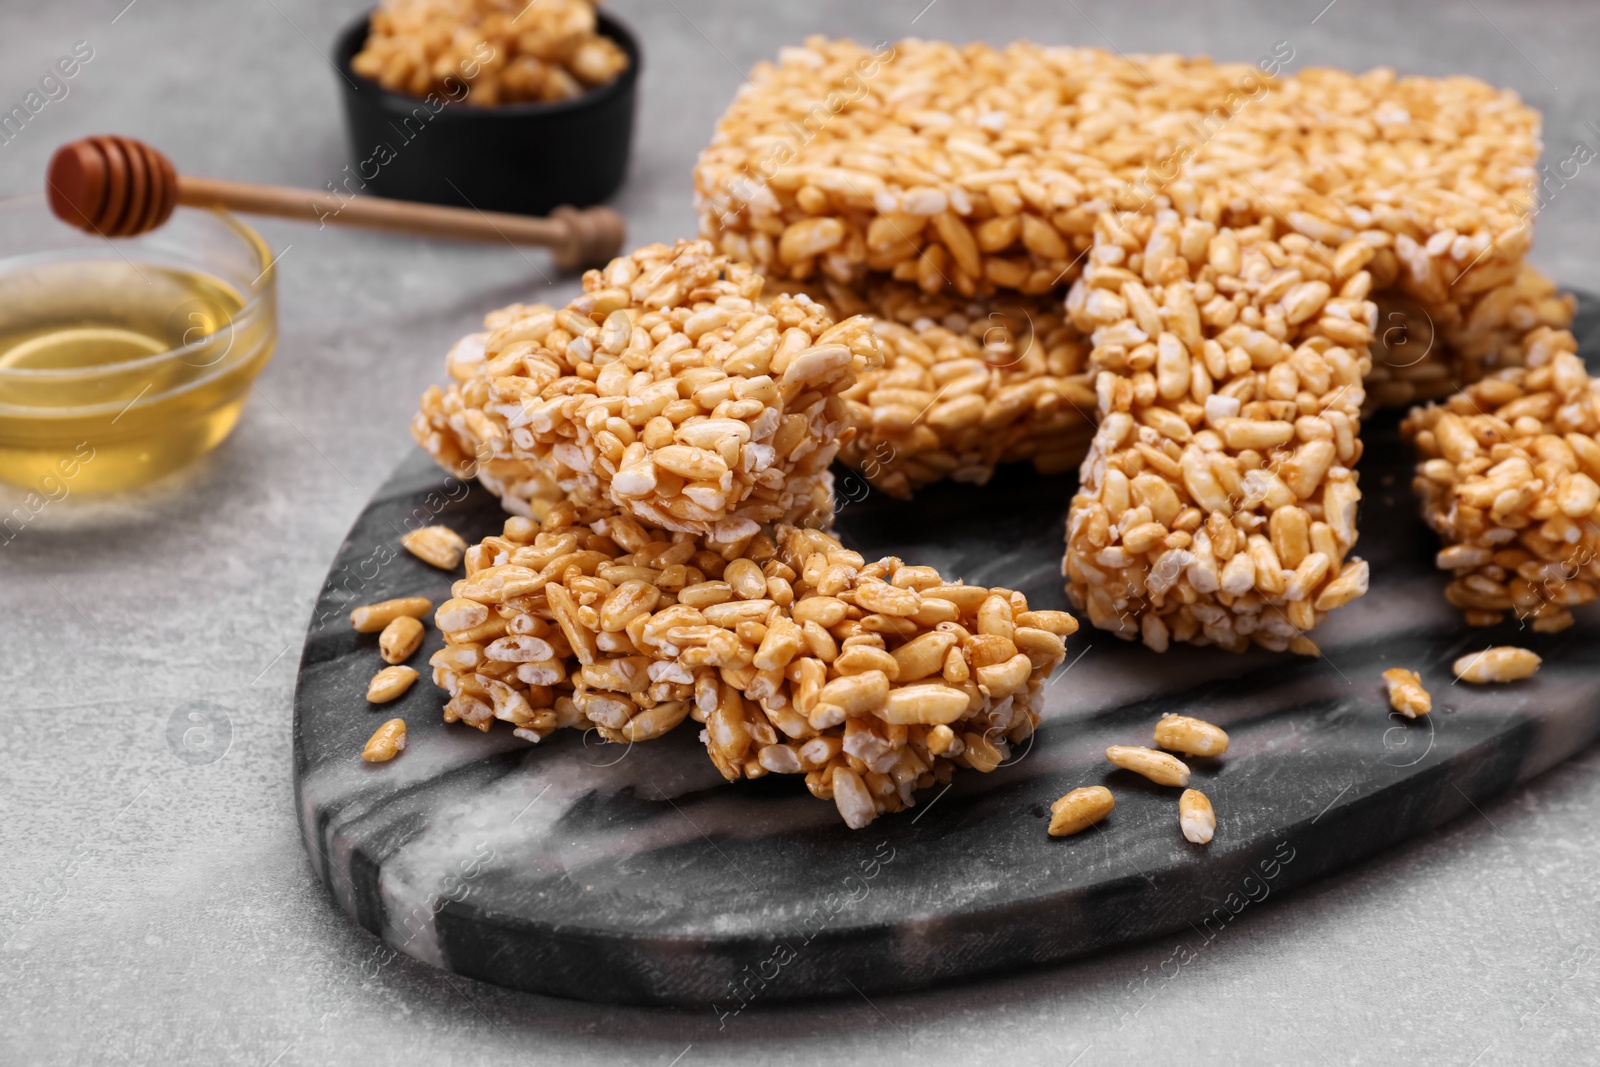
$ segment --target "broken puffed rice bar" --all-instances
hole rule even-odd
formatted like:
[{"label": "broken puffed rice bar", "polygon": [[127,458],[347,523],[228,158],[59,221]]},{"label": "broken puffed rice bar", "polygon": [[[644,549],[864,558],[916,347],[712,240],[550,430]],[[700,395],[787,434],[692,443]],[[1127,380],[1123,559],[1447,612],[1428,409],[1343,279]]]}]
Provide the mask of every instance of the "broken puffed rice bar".
[{"label": "broken puffed rice bar", "polygon": [[[702,233],[769,274],[858,284],[873,271],[934,291],[951,288],[965,296],[1000,289],[1040,294],[1072,281],[1084,263],[1096,219],[1172,207],[1196,222],[1231,224],[1273,216],[1344,253],[1338,265],[1346,276],[1375,259],[1389,283],[1404,274],[1409,291],[1462,305],[1512,275],[1528,245],[1527,184],[1540,152],[1540,116],[1513,93],[1467,78],[1398,77],[1389,69],[1357,74],[1324,68],[1271,78],[1256,66],[1168,54],[1141,61],[1142,76],[1129,78],[1126,58],[1116,52],[1018,42],[1001,48],[912,39],[877,46],[813,37],[752,69],[747,89],[736,95],[695,167],[695,192]],[[1228,137],[1191,139],[1187,131],[1210,127],[1226,116]],[[812,113],[825,97],[839,107],[820,124]],[[1449,324],[1466,317],[1454,306],[1433,319]],[[1336,144],[1339,166],[1327,163]]]},{"label": "broken puffed rice bar", "polygon": [[1445,595],[1475,625],[1495,625],[1510,611],[1538,632],[1558,632],[1574,624],[1571,608],[1593,602],[1600,592],[1600,389],[1576,353],[1576,340],[1566,330],[1537,329],[1525,337],[1525,367],[1502,371],[1473,385],[1440,404],[1412,410],[1401,432],[1416,444],[1419,465],[1413,482],[1424,518],[1444,542],[1435,564],[1453,576]]},{"label": "broken puffed rice bar", "polygon": [[431,660],[435,682],[451,694],[444,718],[487,730],[498,717],[533,741],[564,725],[594,730],[607,740],[623,742],[655,738],[690,717],[701,723],[709,757],[727,780],[802,773],[812,794],[834,801],[850,826],[915,804],[914,792],[946,781],[957,766],[987,772],[1004,762],[1037,725],[1045,677],[1065,658],[1064,640],[1078,625],[1066,612],[1032,610],[1019,592],[947,583],[936,570],[888,558],[872,562],[816,530],[783,525],[749,540],[744,554],[728,560],[691,536],[649,527],[618,509],[587,515],[567,502],[553,507],[540,527],[486,540],[466,553],[467,574],[435,615],[447,643]]},{"label": "broken puffed rice bar", "polygon": [[[1072,601],[1087,609],[1092,624],[1162,652],[1175,640],[1241,651],[1251,644],[1315,655],[1317,646],[1306,636],[1329,612],[1366,592],[1369,568],[1347,554],[1356,541],[1360,411],[1375,309],[1367,297],[1372,278],[1362,270],[1341,281],[1333,265],[1298,233],[1276,238],[1273,221],[1238,230],[1186,224],[1173,211],[1096,225],[1096,245],[1117,257],[1093,257],[1067,299],[1068,312],[1093,338],[1100,420],[1069,516],[1065,572]],[[1116,264],[1135,255],[1143,257],[1143,275]]]},{"label": "broken puffed rice bar", "polygon": [[862,371],[845,394],[858,435],[840,452],[841,461],[860,470],[872,485],[902,499],[923,485],[947,478],[963,483],[985,484],[999,464],[1030,460],[1041,473],[1054,474],[1077,467],[1092,435],[1096,400],[1087,361],[1089,341],[1064,317],[1059,297],[998,296],[968,299],[928,293],[905,283],[880,282],[858,292],[833,282],[807,289],[837,312],[871,316],[886,356],[883,367]]},{"label": "broken puffed rice bar", "polygon": [[1430,311],[1394,287],[1376,294],[1380,323],[1385,324],[1372,346],[1373,366],[1366,379],[1368,411],[1440,400],[1500,369],[1528,365],[1529,337],[1544,330],[1561,331],[1571,327],[1576,309],[1575,297],[1559,291],[1554,283],[1525,261],[1519,266],[1509,264],[1499,269],[1491,287],[1473,300],[1454,320],[1433,318],[1439,304]]}]

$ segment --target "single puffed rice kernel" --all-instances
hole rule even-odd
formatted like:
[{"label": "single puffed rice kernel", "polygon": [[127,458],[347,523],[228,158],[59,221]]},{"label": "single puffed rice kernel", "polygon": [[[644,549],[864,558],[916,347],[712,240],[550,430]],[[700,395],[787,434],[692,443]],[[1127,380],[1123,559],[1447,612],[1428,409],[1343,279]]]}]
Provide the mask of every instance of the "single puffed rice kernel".
[{"label": "single puffed rice kernel", "polygon": [[958,721],[969,709],[969,698],[963,690],[936,684],[918,684],[890,690],[885,704],[876,711],[877,716],[889,723],[902,724],[946,725]]},{"label": "single puffed rice kernel", "polygon": [[1154,731],[1154,742],[1156,746],[1190,756],[1215,757],[1225,753],[1229,745],[1229,738],[1226,732],[1214,725],[1192,717],[1169,714],[1158,721]]},{"label": "single puffed rice kernel", "polygon": [[746,600],[760,599],[767,597],[767,581],[759,566],[750,560],[741,558],[728,562],[723,578],[740,598]]},{"label": "single puffed rice kernel", "polygon": [[1186,789],[1179,799],[1179,821],[1183,835],[1188,841],[1198,844],[1207,844],[1213,839],[1216,823],[1215,813],[1209,799],[1202,793],[1194,789]]},{"label": "single puffed rice kernel", "polygon": [[1419,677],[1415,672],[1402,668],[1391,668],[1384,671],[1382,676],[1386,686],[1390,703],[1394,710],[1408,718],[1414,718],[1428,713],[1432,706],[1431,696],[1422,685]]},{"label": "single puffed rice kernel", "polygon": [[1014,623],[1018,626],[1042,629],[1062,637],[1074,635],[1078,628],[1078,621],[1068,612],[1053,610],[1022,611],[1016,618]]},{"label": "single puffed rice kernel", "polygon": [[1106,751],[1107,759],[1118,767],[1137,773],[1160,785],[1173,786],[1188,786],[1190,771],[1186,764],[1171,755],[1140,746],[1110,746]]},{"label": "single puffed rice kernel", "polygon": [[443,570],[453,570],[460,564],[467,545],[463,538],[447,526],[435,525],[408,532],[401,539],[402,545],[419,559]]},{"label": "single puffed rice kernel", "polygon": [[446,634],[467,630],[485,623],[489,617],[489,608],[472,600],[453,598],[441,604],[434,617],[435,624]]},{"label": "single puffed rice kernel", "polygon": [[940,631],[931,631],[918,636],[891,652],[897,664],[897,679],[906,682],[922,679],[940,670],[947,652],[957,643],[956,634]]},{"label": "single puffed rice kernel", "polygon": [[980,685],[990,698],[997,701],[1012,695],[1028,683],[1033,667],[1029,657],[1023,653],[1017,653],[1001,663],[978,667],[976,671]]},{"label": "single puffed rice kernel", "polygon": [[1542,662],[1540,657],[1528,650],[1512,646],[1498,646],[1486,649],[1480,653],[1464,656],[1455,661],[1452,669],[1456,676],[1462,680],[1472,683],[1508,682],[1526,678],[1534,674]]},{"label": "single puffed rice kernel", "polygon": [[819,702],[837,705],[845,710],[846,714],[860,715],[883,705],[890,691],[887,677],[882,671],[870,670],[859,674],[846,676],[834,679],[823,686],[818,695]]},{"label": "single puffed rice kernel", "polygon": [[861,829],[876,818],[876,808],[871,794],[861,777],[847,767],[836,764],[832,774],[832,786],[833,798],[841,816],[851,829]]},{"label": "single puffed rice kernel", "polygon": [[366,699],[372,703],[386,703],[397,698],[407,691],[418,676],[418,672],[409,666],[388,666],[380,671],[370,681]]},{"label": "single puffed rice kernel", "polygon": [[354,608],[350,616],[351,624],[356,631],[366,633],[382,631],[395,618],[403,616],[422,617],[433,609],[433,603],[425,597],[404,597]]},{"label": "single puffed rice kernel", "polygon": [[1114,797],[1106,787],[1094,786],[1076,789],[1066,794],[1053,803],[1051,807],[1052,814],[1048,830],[1048,835],[1058,837],[1076,834],[1098,822],[1111,812],[1114,806]]},{"label": "single puffed rice kernel", "polygon": [[393,618],[384,628],[379,637],[379,649],[384,662],[391,664],[400,664],[410,657],[418,648],[423,638],[425,628],[423,623],[416,618],[408,615]]},{"label": "single puffed rice kernel", "polygon": [[982,773],[989,773],[996,769],[1007,756],[985,735],[969,731],[962,737],[969,766]]},{"label": "single puffed rice kernel", "polygon": [[630,742],[650,740],[663,735],[678,725],[688,716],[691,706],[690,701],[673,701],[659,704],[653,708],[639,712],[620,728],[625,739]]},{"label": "single puffed rice kernel", "polygon": [[361,758],[369,762],[385,762],[392,759],[406,747],[407,738],[405,721],[396,717],[383,723],[370,737],[361,754]]},{"label": "single puffed rice kernel", "polygon": [[833,661],[833,669],[841,675],[859,674],[872,670],[881,671],[892,682],[898,677],[898,662],[887,651],[868,645],[856,645],[843,649]]}]

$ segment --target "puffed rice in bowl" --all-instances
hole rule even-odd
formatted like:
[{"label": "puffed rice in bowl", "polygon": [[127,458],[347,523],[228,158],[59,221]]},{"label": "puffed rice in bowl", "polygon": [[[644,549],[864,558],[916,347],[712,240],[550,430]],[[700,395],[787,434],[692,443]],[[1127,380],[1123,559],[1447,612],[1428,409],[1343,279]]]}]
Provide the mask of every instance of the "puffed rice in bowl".
[{"label": "puffed rice in bowl", "polygon": [[[400,0],[394,13],[379,12],[353,20],[335,40],[331,56],[338,67],[352,162],[329,185],[340,197],[365,194],[543,216],[562,206],[585,207],[608,199],[624,181],[631,147],[640,51],[632,32],[619,20],[585,0],[412,0]],[[561,146],[561,165],[551,165],[552,146]],[[466,28],[449,28],[465,18]]]}]

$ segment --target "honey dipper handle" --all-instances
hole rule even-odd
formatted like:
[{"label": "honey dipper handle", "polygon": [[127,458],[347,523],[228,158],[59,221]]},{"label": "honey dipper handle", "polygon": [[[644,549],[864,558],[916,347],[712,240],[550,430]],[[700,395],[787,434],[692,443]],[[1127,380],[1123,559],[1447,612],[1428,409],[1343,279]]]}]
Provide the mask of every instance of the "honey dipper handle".
[{"label": "honey dipper handle", "polygon": [[177,177],[177,203],[193,206],[222,207],[243,213],[293,218],[447,238],[544,246],[552,250],[557,265],[566,270],[601,265],[619,253],[624,235],[624,222],[614,210],[603,207],[584,209],[558,208],[549,219],[368,197],[346,197],[292,188],[181,175]]}]

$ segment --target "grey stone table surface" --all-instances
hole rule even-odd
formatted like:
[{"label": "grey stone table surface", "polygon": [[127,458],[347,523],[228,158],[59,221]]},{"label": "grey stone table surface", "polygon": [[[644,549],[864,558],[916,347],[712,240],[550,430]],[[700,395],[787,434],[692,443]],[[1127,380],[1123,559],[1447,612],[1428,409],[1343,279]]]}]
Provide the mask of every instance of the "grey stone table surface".
[{"label": "grey stone table surface", "polygon": [[[0,1063],[441,1063],[1057,1063],[1504,1063],[1590,1060],[1600,1031],[1599,752],[1592,750],[1475,814],[1321,884],[1251,910],[1215,940],[1165,938],[1069,965],[905,995],[775,1007],[754,1003],[739,1014],[603,1007],[519,994],[447,975],[390,952],[337,911],[304,857],[291,804],[290,699],[299,648],[322,577],[351,521],[409,446],[406,420],[449,343],[495,305],[573,291],[542,255],[268,222],[261,229],[280,254],[283,341],[232,438],[201,464],[127,497],[53,502],[0,552]],[[1288,40],[1294,64],[1470,73],[1515,88],[1545,112],[1548,157],[1566,159],[1576,142],[1600,147],[1600,8],[1590,2],[1307,0],[1247,3],[919,0],[789,3],[617,0],[613,7],[640,32],[646,55],[635,161],[619,200],[637,242],[692,233],[691,161],[750,64],[809,34],[1041,40],[1251,60]],[[0,148],[0,193],[33,191],[55,143],[112,130],[151,140],[192,173],[313,186],[335,180],[346,161],[327,44],[360,2],[296,0],[0,0],[0,110],[8,110],[79,40],[95,51],[69,87]],[[1600,178],[1586,168],[1549,197],[1534,259],[1565,285],[1600,291]],[[197,707],[210,734],[181,741]]]}]

